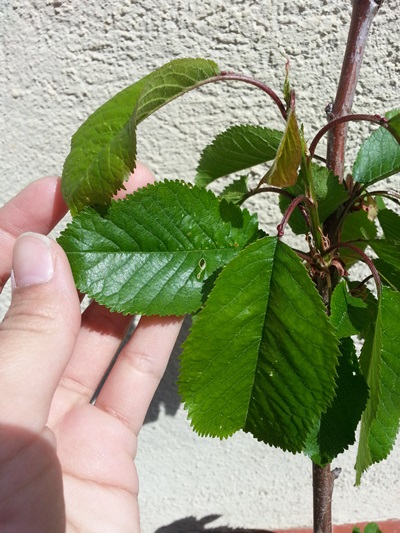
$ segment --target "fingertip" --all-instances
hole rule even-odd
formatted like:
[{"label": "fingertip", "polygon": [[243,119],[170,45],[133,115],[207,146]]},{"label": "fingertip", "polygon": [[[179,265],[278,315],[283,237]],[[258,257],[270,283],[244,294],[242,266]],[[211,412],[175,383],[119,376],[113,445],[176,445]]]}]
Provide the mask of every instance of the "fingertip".
[{"label": "fingertip", "polygon": [[[70,316],[72,324],[80,322],[80,303],[68,259],[64,251],[57,242],[39,233],[28,232],[23,234],[17,239],[13,250],[12,267],[12,275],[11,273],[13,291],[24,289],[22,299],[27,299],[27,294],[31,294],[33,299],[42,298],[35,303],[59,300],[59,307],[64,310],[63,317]],[[37,294],[38,286],[49,286],[40,290]]]},{"label": "fingertip", "polygon": [[135,170],[130,176],[128,180],[124,184],[124,189],[120,189],[113,198],[116,199],[120,199],[124,198],[128,194],[133,194],[136,190],[149,184],[154,183],[155,177],[151,170],[144,164],[138,161]]},{"label": "fingertip", "polygon": [[52,278],[54,271],[54,258],[50,239],[43,235],[35,233],[23,233],[16,241],[13,252],[12,275],[13,288],[23,288],[48,282]]}]

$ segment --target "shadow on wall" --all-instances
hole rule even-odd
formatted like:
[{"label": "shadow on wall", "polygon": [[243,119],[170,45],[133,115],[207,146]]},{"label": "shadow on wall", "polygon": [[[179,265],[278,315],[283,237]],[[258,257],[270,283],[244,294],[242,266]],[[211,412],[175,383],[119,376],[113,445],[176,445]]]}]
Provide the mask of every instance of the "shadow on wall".
[{"label": "shadow on wall", "polygon": [[160,413],[161,405],[162,403],[164,406],[166,415],[173,416],[177,413],[181,402],[178,393],[177,386],[177,382],[179,370],[179,361],[178,359],[181,352],[181,346],[187,336],[190,325],[190,319],[188,316],[185,320],[171,356],[164,375],[150,405],[144,423],[148,423],[155,422],[158,418]]},{"label": "shadow on wall", "polygon": [[232,528],[225,526],[221,526],[214,528],[205,528],[206,525],[220,517],[220,515],[209,515],[201,519],[197,519],[194,517],[190,517],[179,520],[169,525],[157,529],[155,533],[273,533],[272,531],[248,529],[236,528]]}]

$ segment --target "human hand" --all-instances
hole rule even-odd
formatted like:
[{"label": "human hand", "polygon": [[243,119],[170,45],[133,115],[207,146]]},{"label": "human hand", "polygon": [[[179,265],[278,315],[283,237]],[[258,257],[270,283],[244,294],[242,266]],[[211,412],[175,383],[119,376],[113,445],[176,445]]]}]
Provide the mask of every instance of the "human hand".
[{"label": "human hand", "polygon": [[[62,199],[59,179],[45,178],[31,184],[0,210],[0,288],[4,286],[12,270],[13,285],[11,305],[0,327],[0,530],[5,533],[57,533],[62,532],[127,533],[140,531],[137,500],[138,482],[133,460],[136,454],[137,438],[150,402],[161,378],[181,325],[181,318],[142,317],[130,340],[119,356],[98,397],[95,406],[89,403],[94,392],[132,319],[113,313],[93,302],[81,316],[79,300],[66,256],[57,243],[39,234],[47,234],[64,215],[67,209]],[[134,185],[138,187],[151,180],[151,173],[143,166],[137,166]],[[126,187],[132,192],[131,181]]]}]

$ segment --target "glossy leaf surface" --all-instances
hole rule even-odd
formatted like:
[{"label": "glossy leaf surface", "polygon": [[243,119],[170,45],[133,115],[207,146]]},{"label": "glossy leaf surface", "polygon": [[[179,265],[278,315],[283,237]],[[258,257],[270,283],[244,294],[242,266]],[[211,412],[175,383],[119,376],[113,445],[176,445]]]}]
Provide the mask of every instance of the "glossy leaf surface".
[{"label": "glossy leaf surface", "polygon": [[195,430],[202,435],[226,437],[242,428],[264,442],[294,452],[302,450],[305,440],[315,421],[327,407],[334,394],[335,382],[334,377],[339,353],[333,329],[328,319],[321,299],[300,260],[289,247],[273,237],[265,237],[248,246],[225,267],[217,279],[204,308],[193,319],[193,326],[182,355],[179,388]]},{"label": "glossy leaf surface", "polygon": [[232,259],[250,241],[254,240],[258,234],[256,217],[234,205],[218,199],[212,192],[178,182],[161,182],[140,190],[121,201],[113,201],[104,215],[89,207],[77,215],[58,239],[68,256],[77,287],[82,292],[114,311],[132,314],[182,315],[197,310],[204,299],[208,280],[212,278],[214,272]]},{"label": "glossy leaf surface", "polygon": [[[389,131],[383,127],[379,127],[367,138],[361,146],[353,166],[353,178],[355,182],[366,184],[373,183],[386,178],[400,171],[400,144]],[[388,118],[397,116],[399,109],[386,113]]]},{"label": "glossy leaf surface", "polygon": [[218,74],[219,70],[214,62],[201,59],[178,59],[165,65],[119,93],[103,105],[88,118],[72,137],[70,153],[65,161],[62,179],[62,189],[64,198],[73,215],[86,206],[102,205],[108,203],[113,194],[118,191],[136,166],[136,126],[147,117],[169,102]]},{"label": "glossy leaf surface", "polygon": [[282,136],[282,132],[259,126],[245,125],[237,125],[230,128],[216,137],[211,145],[207,146],[203,152],[197,169],[196,184],[200,186],[206,186],[216,179],[229,174],[240,171],[271,160],[275,158]]},{"label": "glossy leaf surface", "polygon": [[362,418],[360,437],[356,466],[357,478],[359,484],[363,472],[374,463],[380,461],[388,456],[394,444],[399,426],[400,410],[400,332],[398,326],[400,318],[400,293],[383,287],[378,310],[377,320],[364,344],[360,360],[362,371],[370,388],[370,398]]}]

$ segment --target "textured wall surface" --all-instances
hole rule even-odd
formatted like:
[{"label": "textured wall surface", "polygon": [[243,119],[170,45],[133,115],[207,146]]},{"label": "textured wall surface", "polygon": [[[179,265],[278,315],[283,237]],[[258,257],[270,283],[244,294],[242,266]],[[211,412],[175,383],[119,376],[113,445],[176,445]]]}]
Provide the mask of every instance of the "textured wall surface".
[{"label": "textured wall surface", "polygon": [[[192,0],[118,0],[98,2],[94,0],[0,0],[0,103],[1,107],[0,198],[3,203],[30,181],[44,175],[59,174],[68,151],[70,137],[87,115],[116,92],[172,58],[205,56],[215,60],[222,69],[239,71],[260,78],[279,91],[284,77],[285,54],[290,58],[292,83],[297,91],[298,113],[309,139],[324,122],[324,107],[333,99],[351,11],[351,0],[206,0],[199,2]],[[261,445],[248,435],[239,434],[224,442],[201,438],[192,433],[178,399],[174,382],[178,365],[174,357],[154,401],[140,439],[138,465],[141,481],[142,533],[194,533],[202,531],[223,531],[222,526],[250,528],[269,528],[311,524],[311,467],[307,459]],[[253,88],[222,84],[197,91],[169,105],[139,127],[139,157],[151,167],[158,178],[193,179],[198,152],[220,131],[231,124],[242,122],[282,127],[275,108],[265,96]],[[399,105],[400,61],[400,0],[386,0],[375,21],[361,74],[354,111],[381,112]],[[343,472],[336,484],[333,513],[335,522],[375,519],[399,515],[400,476],[400,444],[390,458],[367,473],[361,488],[353,488],[355,449],[334,461],[334,466],[342,466]],[[264,221],[268,224],[276,211],[274,205],[262,206]],[[354,156],[355,132],[369,129],[351,125],[350,140]]]}]

